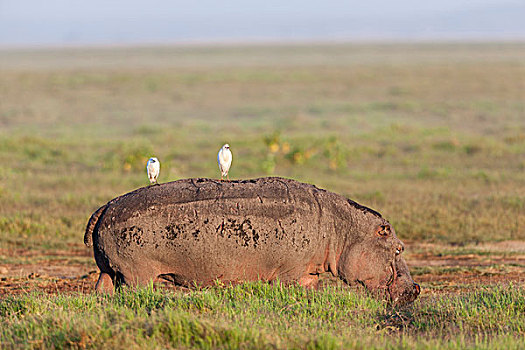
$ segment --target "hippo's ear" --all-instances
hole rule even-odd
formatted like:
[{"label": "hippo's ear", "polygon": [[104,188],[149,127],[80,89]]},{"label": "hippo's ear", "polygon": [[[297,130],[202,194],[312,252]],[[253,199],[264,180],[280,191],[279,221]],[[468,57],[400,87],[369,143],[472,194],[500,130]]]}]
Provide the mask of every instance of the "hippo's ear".
[{"label": "hippo's ear", "polygon": [[379,225],[378,229],[377,230],[377,234],[380,236],[385,236],[385,237],[390,235],[391,233],[391,229],[390,225]]}]

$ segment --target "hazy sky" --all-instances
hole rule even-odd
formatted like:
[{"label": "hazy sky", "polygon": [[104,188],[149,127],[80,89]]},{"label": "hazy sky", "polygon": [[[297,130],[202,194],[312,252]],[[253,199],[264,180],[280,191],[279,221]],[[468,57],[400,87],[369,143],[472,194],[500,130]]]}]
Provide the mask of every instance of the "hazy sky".
[{"label": "hazy sky", "polygon": [[171,43],[183,42],[262,41],[312,40],[425,39],[525,39],[525,0],[418,0],[316,1],[282,0],[248,1],[242,0],[218,1],[206,0],[194,1],[82,0],[0,0],[0,46],[111,44]]}]

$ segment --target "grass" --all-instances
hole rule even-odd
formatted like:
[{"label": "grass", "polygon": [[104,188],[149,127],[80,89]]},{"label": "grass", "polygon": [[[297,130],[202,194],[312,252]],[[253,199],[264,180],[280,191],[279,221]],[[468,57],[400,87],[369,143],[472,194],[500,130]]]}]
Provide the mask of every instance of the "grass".
[{"label": "grass", "polygon": [[[160,183],[188,177],[219,177],[215,156],[222,143],[230,143],[234,157],[230,177],[235,179],[277,175],[308,182],[349,197],[384,214],[407,244],[407,257],[412,243],[432,245],[432,254],[489,256],[478,248],[478,244],[525,240],[525,104],[523,93],[525,44],[519,43],[438,44],[200,47],[42,50],[0,50],[0,248],[0,264],[8,266],[60,264],[96,268],[82,242],[85,225],[91,213],[109,199],[148,184],[144,167],[149,156],[157,156],[161,162]],[[523,348],[523,285],[484,285],[458,284],[458,294],[441,294],[441,281],[423,284],[429,291],[409,309],[391,310],[383,303],[336,286],[317,292],[256,284],[174,293],[149,289],[124,292],[113,297],[77,294],[46,295],[33,292],[0,298],[0,342],[8,347],[215,348]],[[499,262],[477,268],[446,266],[413,268],[415,275],[452,275],[465,272],[480,274],[524,269]],[[519,258],[521,251],[496,253],[501,256]],[[47,280],[37,278],[26,282],[29,289]],[[71,249],[86,253],[67,257]]]},{"label": "grass", "polygon": [[216,348],[305,348],[317,349],[360,348],[365,347],[399,349],[408,348],[519,348],[523,346],[525,296],[522,288],[495,286],[456,296],[448,296],[418,301],[410,308],[394,309],[361,293],[348,293],[347,288],[329,287],[322,291],[308,291],[300,287],[284,287],[279,284],[248,283],[230,287],[221,286],[185,293],[172,293],[151,288],[126,290],[113,296],[81,295],[76,294],[52,296],[33,293],[20,297],[9,297],[0,301],[0,318],[4,326],[0,332],[0,341],[4,344],[13,344],[20,348],[42,347],[47,348],[95,348],[106,346],[119,349],[140,348],[190,347],[207,349]]},{"label": "grass", "polygon": [[525,266],[521,264],[493,264],[489,265],[483,265],[475,267],[469,266],[456,266],[452,267],[448,266],[436,266],[416,267],[411,270],[411,275],[416,276],[426,274],[432,274],[433,276],[437,276],[445,274],[460,274],[464,272],[468,272],[480,275],[503,274],[513,270],[521,271]]}]

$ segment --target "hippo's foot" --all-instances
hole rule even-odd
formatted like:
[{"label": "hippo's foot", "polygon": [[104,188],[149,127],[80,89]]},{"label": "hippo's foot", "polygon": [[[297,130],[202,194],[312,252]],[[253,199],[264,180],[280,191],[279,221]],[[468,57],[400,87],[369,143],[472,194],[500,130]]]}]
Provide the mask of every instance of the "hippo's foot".
[{"label": "hippo's foot", "polygon": [[99,276],[99,278],[95,286],[95,289],[97,293],[104,293],[112,295],[114,291],[114,284],[112,279],[109,274],[105,273],[106,272],[101,272]]},{"label": "hippo's foot", "polygon": [[304,276],[299,279],[299,284],[304,287],[308,289],[317,289],[318,285],[319,277],[317,274],[309,274]]}]

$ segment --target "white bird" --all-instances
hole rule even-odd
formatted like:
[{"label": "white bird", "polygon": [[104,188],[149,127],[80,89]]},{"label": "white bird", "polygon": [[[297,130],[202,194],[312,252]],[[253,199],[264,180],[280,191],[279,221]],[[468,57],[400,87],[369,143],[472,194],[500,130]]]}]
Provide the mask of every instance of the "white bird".
[{"label": "white bird", "polygon": [[225,175],[229,181],[229,177],[228,172],[230,168],[232,161],[232,153],[231,153],[229,144],[226,144],[222,146],[222,147],[219,151],[217,157],[218,164],[221,174],[221,179],[222,181]]},{"label": "white bird", "polygon": [[146,167],[147,173],[150,183],[151,184],[157,183],[157,179],[159,175],[160,171],[160,163],[157,158],[153,157],[148,160]]}]

